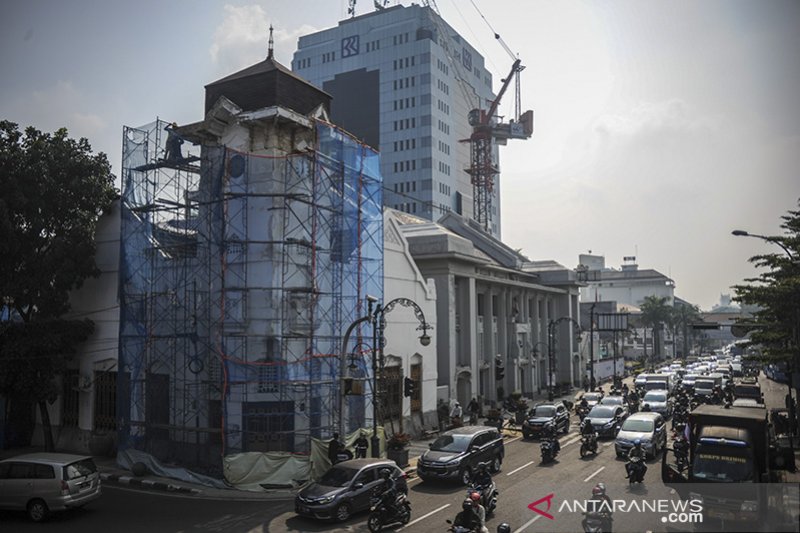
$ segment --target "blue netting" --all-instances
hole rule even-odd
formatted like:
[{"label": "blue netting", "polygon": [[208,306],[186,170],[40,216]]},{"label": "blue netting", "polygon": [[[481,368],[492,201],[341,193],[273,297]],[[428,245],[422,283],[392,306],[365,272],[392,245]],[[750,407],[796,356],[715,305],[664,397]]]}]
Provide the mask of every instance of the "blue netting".
[{"label": "blue netting", "polygon": [[[349,324],[364,313],[363,303],[367,294],[382,298],[383,252],[382,182],[377,153],[328,123],[315,123],[315,150],[283,157],[267,157],[216,147],[202,147],[202,157],[188,156],[176,162],[164,154],[165,122],[159,121],[140,128],[125,128],[123,143],[122,240],[120,277],[121,327],[120,336],[119,447],[145,450],[161,459],[216,470],[223,454],[260,450],[310,451],[310,437],[329,436],[338,425],[340,338]],[[352,424],[364,425],[363,398],[351,407]]]}]

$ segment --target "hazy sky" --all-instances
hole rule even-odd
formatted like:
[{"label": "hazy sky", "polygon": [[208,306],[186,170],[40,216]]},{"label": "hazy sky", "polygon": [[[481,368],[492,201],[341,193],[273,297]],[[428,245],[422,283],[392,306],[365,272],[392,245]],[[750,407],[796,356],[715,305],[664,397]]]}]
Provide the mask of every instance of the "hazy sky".
[{"label": "hazy sky", "polygon": [[[501,150],[503,241],[534,259],[554,259],[573,269],[579,253],[604,254],[608,265],[618,267],[624,256],[637,255],[640,268],[654,268],[676,280],[676,295],[708,309],[734,284],[757,273],[747,261],[753,254],[780,250],[759,240],[730,236],[732,228],[770,235],[779,233],[780,216],[797,207],[800,188],[800,2],[785,0],[585,0],[438,0],[439,9],[450,24],[482,51],[498,84],[512,63],[477,10],[523,60],[522,106],[535,112],[535,133],[529,141],[513,141]],[[0,6],[0,118],[50,131],[65,125],[73,136],[87,136],[95,150],[106,152],[119,176],[122,125],[142,125],[157,118],[184,123],[202,120],[204,85],[265,57],[268,24],[275,25],[275,58],[289,66],[299,35],[336,25],[346,14],[346,0],[269,0],[225,3],[208,0],[5,0]],[[358,0],[358,15],[372,10],[372,0]],[[500,112],[512,113],[510,92]]]}]

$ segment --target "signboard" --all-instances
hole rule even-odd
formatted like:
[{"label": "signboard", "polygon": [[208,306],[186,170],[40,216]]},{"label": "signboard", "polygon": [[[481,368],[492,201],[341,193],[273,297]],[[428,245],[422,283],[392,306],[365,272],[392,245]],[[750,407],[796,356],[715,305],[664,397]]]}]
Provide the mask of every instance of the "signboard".
[{"label": "signboard", "polygon": [[355,35],[353,36],[346,37],[341,40],[341,57],[345,58],[357,55],[359,54],[360,35]]},{"label": "signboard", "polygon": [[599,313],[595,315],[597,322],[597,326],[594,331],[628,331],[628,323],[629,313]]}]

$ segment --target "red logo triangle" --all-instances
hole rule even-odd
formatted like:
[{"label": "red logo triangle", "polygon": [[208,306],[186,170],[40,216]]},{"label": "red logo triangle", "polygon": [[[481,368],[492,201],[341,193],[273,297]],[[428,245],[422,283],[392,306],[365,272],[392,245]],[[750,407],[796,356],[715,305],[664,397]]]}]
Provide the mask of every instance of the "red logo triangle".
[{"label": "red logo triangle", "polygon": [[[528,505],[529,509],[549,519],[554,520],[554,516],[546,512],[550,510],[552,504],[552,500],[555,494],[552,493]],[[546,501],[547,503],[547,508],[546,511],[537,508],[537,506]]]}]

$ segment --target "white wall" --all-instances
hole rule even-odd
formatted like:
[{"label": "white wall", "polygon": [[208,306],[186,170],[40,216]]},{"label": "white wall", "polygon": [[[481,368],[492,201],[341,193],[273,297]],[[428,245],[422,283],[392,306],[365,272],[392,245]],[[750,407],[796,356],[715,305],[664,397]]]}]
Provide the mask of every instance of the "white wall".
[{"label": "white wall", "polygon": [[[408,245],[399,229],[391,210],[386,209],[384,215],[384,304],[401,297],[410,299],[417,303],[424,313],[426,321],[435,328],[428,331],[431,341],[427,348],[420,345],[419,338],[422,332],[416,329],[420,325],[412,309],[399,305],[386,315],[385,346],[384,352],[387,356],[387,365],[395,357],[399,357],[404,377],[410,376],[410,367],[413,357],[418,355],[422,363],[422,380],[421,389],[422,411],[427,428],[435,417],[437,394],[436,307],[436,291],[432,280],[425,280],[416,266],[408,250]],[[402,413],[405,419],[411,416],[410,398],[403,397]],[[416,418],[414,422],[418,425],[420,421]],[[408,433],[410,428],[404,428]]]}]

